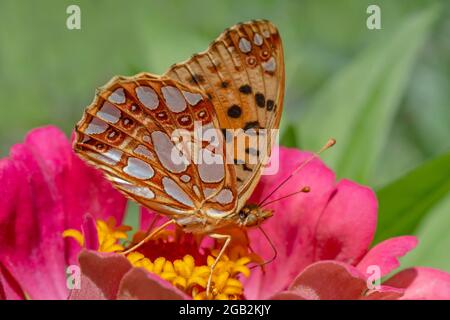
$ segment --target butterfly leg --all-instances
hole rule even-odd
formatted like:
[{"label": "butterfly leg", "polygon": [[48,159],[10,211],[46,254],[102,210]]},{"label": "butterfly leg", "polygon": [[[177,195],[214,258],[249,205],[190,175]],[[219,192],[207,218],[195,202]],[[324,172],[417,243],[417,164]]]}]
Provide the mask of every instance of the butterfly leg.
[{"label": "butterfly leg", "polygon": [[177,222],[173,219],[166,222],[157,228],[153,231],[148,234],[145,238],[138,243],[133,246],[122,252],[123,255],[125,255],[135,250],[141,246],[146,242],[156,235],[168,226]]},{"label": "butterfly leg", "polygon": [[208,298],[210,293],[211,287],[212,277],[214,269],[220,260],[229,244],[231,240],[231,235],[215,234],[211,234],[210,237],[216,239],[225,239],[225,242],[222,247],[220,251],[213,264],[211,265],[210,270],[210,274],[208,280],[206,294]]}]

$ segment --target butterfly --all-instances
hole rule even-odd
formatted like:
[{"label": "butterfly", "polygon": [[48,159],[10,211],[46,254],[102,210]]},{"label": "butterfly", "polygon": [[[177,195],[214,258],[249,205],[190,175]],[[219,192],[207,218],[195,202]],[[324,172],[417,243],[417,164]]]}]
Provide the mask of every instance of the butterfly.
[{"label": "butterfly", "polygon": [[[147,208],[164,215],[186,231],[196,234],[206,234],[226,241],[216,261],[218,261],[232,237],[225,231],[229,228],[257,226],[272,215],[271,211],[254,204],[246,203],[261,177],[265,165],[270,157],[274,138],[273,134],[279,126],[283,104],[285,75],[282,42],[277,29],[271,22],[264,20],[255,20],[236,25],[224,31],[205,51],[193,55],[189,60],[175,64],[161,76],[148,73],[141,73],[131,77],[115,77],[97,91],[94,101],[87,107],[81,120],[76,126],[76,137],[73,147],[79,156],[102,171],[118,190]],[[240,137],[253,137],[261,142],[257,146],[237,143]],[[179,142],[181,135],[175,134],[181,131],[189,136],[184,144]],[[198,157],[216,161],[195,161]],[[207,134],[208,129],[216,134]]]}]

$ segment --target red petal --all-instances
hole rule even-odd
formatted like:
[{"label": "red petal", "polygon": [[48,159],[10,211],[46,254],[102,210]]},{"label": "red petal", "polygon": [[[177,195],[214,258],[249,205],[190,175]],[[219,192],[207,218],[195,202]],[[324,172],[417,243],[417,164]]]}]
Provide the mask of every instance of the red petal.
[{"label": "red petal", "polygon": [[294,281],[290,287],[289,291],[296,293],[308,299],[317,300],[332,300],[355,299],[360,299],[367,288],[365,277],[350,265],[334,261],[322,261],[313,264],[306,268]]},{"label": "red petal", "polygon": [[81,285],[80,289],[75,289],[71,290],[69,299],[74,300],[89,300],[93,299],[108,300],[116,299],[117,294],[121,280],[124,276],[132,267],[128,260],[122,255],[111,253],[102,253],[84,250],[79,254],[79,261],[81,269]]},{"label": "red petal", "polygon": [[404,293],[404,290],[387,286],[381,286],[381,288],[377,290],[373,290],[368,292],[365,296],[360,299],[364,300],[396,300],[402,297]]},{"label": "red petal", "polygon": [[276,294],[269,298],[269,300],[307,300],[306,298],[295,292],[289,291],[283,291],[281,292]]},{"label": "red petal", "polygon": [[123,277],[117,297],[118,300],[181,300],[190,299],[189,297],[169,283],[163,280],[159,277],[151,274],[140,268],[133,268]]}]

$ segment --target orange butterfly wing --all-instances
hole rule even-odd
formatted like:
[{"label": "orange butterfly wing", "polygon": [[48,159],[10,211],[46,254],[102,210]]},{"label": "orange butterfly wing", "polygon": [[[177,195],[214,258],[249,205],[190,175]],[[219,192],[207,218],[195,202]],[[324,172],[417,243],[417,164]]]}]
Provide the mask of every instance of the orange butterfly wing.
[{"label": "orange butterfly wing", "polygon": [[[163,77],[145,73],[130,77],[117,77],[101,88],[92,104],[87,108],[83,118],[76,127],[77,136],[73,147],[80,156],[105,172],[106,177],[120,190],[129,197],[149,208],[173,218],[188,231],[207,232],[227,224],[227,219],[240,210],[257,184],[265,162],[270,155],[274,138],[261,129],[278,129],[282,110],[284,86],[284,65],[281,39],[275,27],[269,21],[252,21],[234,26],[220,35],[206,51],[195,55],[188,61],[172,66]],[[223,157],[231,155],[234,164],[200,164],[182,156],[187,146],[175,146],[171,139],[176,131],[182,129],[195,141],[195,122],[200,122],[206,129],[243,129],[246,136],[254,135],[266,142],[254,149],[246,148],[243,156],[232,142],[236,142],[237,138],[225,139],[218,133],[215,138],[218,143],[213,153],[202,146],[212,141],[202,141],[193,153]],[[173,161],[173,150],[180,154],[178,161]]]},{"label": "orange butterfly wing", "polygon": [[[83,118],[76,127],[76,139],[74,143],[74,149],[81,157],[103,170],[106,176],[115,186],[129,197],[149,208],[173,218],[181,225],[194,231],[212,222],[212,229],[221,223],[219,218],[234,212],[237,204],[236,180],[233,165],[225,164],[225,144],[219,129],[212,139],[217,139],[216,148],[208,148],[211,138],[204,135],[207,130],[219,127],[213,105],[202,92],[183,85],[171,79],[144,73],[129,78],[118,77],[111,80],[107,85],[100,89],[94,101],[86,110]],[[201,123],[203,130],[196,137],[200,140],[199,146],[195,151],[200,155],[222,158],[222,162],[208,164],[206,161],[193,163],[194,158],[187,151],[184,144],[176,145],[172,140],[175,130],[183,129],[190,142],[194,143],[196,138],[194,130]]]},{"label": "orange butterfly wing", "polygon": [[[265,139],[266,143],[254,150],[246,148],[246,153],[243,157],[241,150],[234,150],[235,166],[239,196],[239,209],[243,206],[255,187],[262,172],[262,165],[267,162],[274,140],[273,135],[265,136],[259,135],[260,129],[278,129],[282,113],[285,75],[282,42],[276,27],[268,21],[262,20],[257,20],[236,25],[224,31],[209,47],[206,51],[196,54],[189,60],[172,66],[164,75],[196,88],[206,93],[214,105],[218,118],[219,124],[222,129],[242,129],[250,134],[257,134],[259,139]],[[237,145],[236,139],[227,139],[227,143]]]}]

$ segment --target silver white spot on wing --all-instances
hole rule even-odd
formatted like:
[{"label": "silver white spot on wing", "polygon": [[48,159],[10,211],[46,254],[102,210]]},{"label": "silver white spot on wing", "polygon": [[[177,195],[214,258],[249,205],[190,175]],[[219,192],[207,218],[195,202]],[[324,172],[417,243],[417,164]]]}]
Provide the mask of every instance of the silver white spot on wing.
[{"label": "silver white spot on wing", "polygon": [[200,191],[197,185],[194,185],[193,188],[194,193],[195,193],[200,199],[201,195]]},{"label": "silver white spot on wing", "polygon": [[192,212],[185,210],[176,208],[172,206],[165,205],[161,205],[160,208],[163,210],[169,211],[170,213],[180,215],[184,215],[189,214]]},{"label": "silver white spot on wing", "polygon": [[108,129],[108,124],[101,120],[97,118],[93,118],[84,131],[85,134],[100,134],[104,132]]},{"label": "silver white spot on wing", "polygon": [[263,38],[259,33],[255,33],[254,36],[253,41],[255,45],[260,46],[263,44]]},{"label": "silver white spot on wing", "polygon": [[143,141],[148,143],[152,140],[151,139],[149,135],[143,135],[142,140],[143,138]]},{"label": "silver white spot on wing", "polygon": [[199,93],[194,93],[183,91],[182,90],[183,95],[190,105],[193,106],[197,105],[203,98],[202,97]]},{"label": "silver white spot on wing", "polygon": [[180,180],[186,183],[190,181],[191,179],[192,178],[188,175],[182,175],[180,178]]},{"label": "silver white spot on wing", "polygon": [[223,156],[219,154],[213,154],[210,150],[206,149],[201,149],[201,163],[198,164],[198,169],[201,180],[206,183],[214,183],[222,181],[224,177],[225,172],[224,171],[224,165]]},{"label": "silver white spot on wing", "polygon": [[135,90],[137,96],[140,102],[147,108],[151,110],[155,110],[159,105],[159,98],[155,91],[150,87],[148,86],[137,86]]},{"label": "silver white spot on wing", "polygon": [[222,189],[214,198],[214,200],[223,205],[231,203],[233,199],[233,193],[228,189]]},{"label": "silver white spot on wing", "polygon": [[170,86],[165,86],[161,88],[161,91],[166,102],[166,104],[170,111],[177,113],[181,112],[185,110],[187,106],[186,102],[183,96],[180,91],[176,87]]},{"label": "silver white spot on wing", "polygon": [[96,115],[103,120],[107,121],[107,122],[115,124],[116,123],[120,120],[121,116],[121,111],[108,101],[105,101],[101,108],[99,110]]},{"label": "silver white spot on wing", "polygon": [[153,131],[151,134],[152,141],[154,146],[157,157],[163,166],[165,168],[171,172],[175,173],[179,173],[183,172],[187,169],[187,165],[188,161],[184,155],[180,155],[178,150],[167,134],[163,132],[159,131]]},{"label": "silver white spot on wing", "polygon": [[245,38],[240,38],[239,43],[238,45],[241,52],[246,53],[250,52],[251,50],[251,45],[250,41]]},{"label": "silver white spot on wing", "polygon": [[203,192],[206,198],[208,198],[215,194],[216,193],[216,189],[210,188],[205,188],[204,187]]},{"label": "silver white spot on wing", "polygon": [[109,179],[113,182],[118,183],[116,184],[120,184],[123,185],[121,184],[131,185],[131,182],[128,181],[121,178],[115,176],[109,175]]},{"label": "silver white spot on wing", "polygon": [[270,32],[268,30],[264,30],[262,33],[265,38],[269,38],[270,36]]},{"label": "silver white spot on wing", "polygon": [[275,71],[276,67],[275,57],[271,57],[268,61],[261,63],[261,64],[266,71],[271,72]]},{"label": "silver white spot on wing", "polygon": [[181,189],[176,182],[171,179],[167,177],[163,177],[162,182],[164,189],[165,192],[171,197],[177,201],[185,205],[190,207],[194,207],[194,205],[191,199],[188,194]]},{"label": "silver white spot on wing", "polygon": [[137,196],[147,199],[151,199],[155,198],[155,196],[154,192],[149,189],[150,188],[133,185],[120,185],[120,188],[125,190],[126,191]]},{"label": "silver white spot on wing", "polygon": [[102,153],[87,152],[89,153],[87,154],[98,160],[107,164],[112,165],[116,165],[120,160],[123,154],[124,153],[120,150],[113,148],[112,148],[107,151]]},{"label": "silver white spot on wing", "polygon": [[108,98],[108,102],[109,101],[112,103],[122,104],[123,103],[127,100],[126,99],[125,93],[123,88],[119,88],[112,92]]},{"label": "silver white spot on wing", "polygon": [[141,155],[149,159],[154,159],[154,155],[152,153],[146,146],[142,145],[138,145],[134,150],[134,153],[140,155]]},{"label": "silver white spot on wing", "polygon": [[123,170],[125,173],[133,177],[143,180],[149,179],[154,176],[154,171],[152,167],[147,163],[139,159],[131,157],[129,157],[128,160],[127,165]]}]

